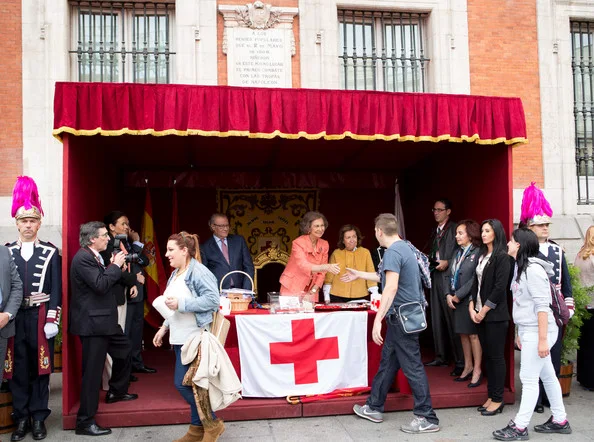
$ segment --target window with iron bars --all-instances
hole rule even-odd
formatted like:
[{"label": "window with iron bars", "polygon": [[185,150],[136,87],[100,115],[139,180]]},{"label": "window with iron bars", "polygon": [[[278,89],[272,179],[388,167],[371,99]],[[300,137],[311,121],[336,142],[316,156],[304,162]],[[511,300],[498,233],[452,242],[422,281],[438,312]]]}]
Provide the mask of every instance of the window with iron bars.
[{"label": "window with iron bars", "polygon": [[171,79],[171,71],[172,57],[176,54],[171,50],[172,18],[176,0],[157,0],[152,2],[146,1],[69,1],[72,8],[72,36],[71,65],[73,74],[78,81],[93,82],[169,83]]},{"label": "window with iron bars", "polygon": [[575,129],[575,151],[578,185],[578,204],[594,204],[594,154],[593,150],[594,106],[594,50],[593,46],[594,40],[594,22],[588,21],[571,21],[572,70],[573,78],[573,92],[574,104],[573,108]]},{"label": "window with iron bars", "polygon": [[343,89],[373,90],[400,92],[424,92],[426,88],[427,66],[429,59],[425,55],[424,28],[427,15],[422,13],[351,10],[339,10],[339,54],[341,73],[341,85]]}]

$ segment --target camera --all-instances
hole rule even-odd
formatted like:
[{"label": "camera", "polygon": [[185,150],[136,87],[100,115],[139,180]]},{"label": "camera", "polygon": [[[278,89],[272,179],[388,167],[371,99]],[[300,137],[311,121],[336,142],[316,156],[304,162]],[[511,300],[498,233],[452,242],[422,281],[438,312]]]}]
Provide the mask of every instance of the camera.
[{"label": "camera", "polygon": [[139,260],[139,254],[137,253],[130,253],[125,256],[125,261],[126,263],[130,263],[132,262],[137,263]]},{"label": "camera", "polygon": [[[121,241],[127,241],[128,239],[127,235],[123,234],[118,234],[114,236],[114,254],[118,253],[121,249]],[[140,256],[138,253],[126,253],[125,258],[125,263],[135,263],[139,262]]]},{"label": "camera", "polygon": [[121,248],[121,242],[123,241],[127,241],[128,238],[127,235],[123,234],[118,234],[114,236],[114,252],[117,253]]}]

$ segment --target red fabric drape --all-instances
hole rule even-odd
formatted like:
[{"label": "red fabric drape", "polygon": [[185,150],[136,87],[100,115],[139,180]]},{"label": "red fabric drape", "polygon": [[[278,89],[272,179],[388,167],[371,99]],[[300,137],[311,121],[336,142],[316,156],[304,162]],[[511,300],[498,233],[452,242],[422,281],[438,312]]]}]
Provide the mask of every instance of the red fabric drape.
[{"label": "red fabric drape", "polygon": [[480,144],[513,143],[526,143],[526,128],[523,107],[520,98],[509,98],[457,95],[297,89],[244,88],[223,86],[156,85],[99,83],[70,83],[58,82],[56,86],[54,105],[54,135],[59,138],[63,132],[78,135],[157,135],[246,136],[256,138],[274,138],[342,139],[346,137],[368,140],[431,141],[472,141]]}]

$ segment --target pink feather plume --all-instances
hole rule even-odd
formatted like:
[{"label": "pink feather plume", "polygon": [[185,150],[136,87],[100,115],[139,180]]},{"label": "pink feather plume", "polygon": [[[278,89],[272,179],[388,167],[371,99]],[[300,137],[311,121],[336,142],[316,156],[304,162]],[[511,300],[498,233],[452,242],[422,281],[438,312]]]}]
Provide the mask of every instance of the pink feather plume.
[{"label": "pink feather plume", "polygon": [[524,190],[521,208],[521,215],[520,220],[524,223],[538,215],[546,215],[550,217],[554,214],[549,203],[546,199],[541,189],[539,189],[536,185],[534,181]]},{"label": "pink feather plume", "polygon": [[36,183],[31,177],[25,176],[18,176],[13,191],[12,212],[11,210],[12,217],[15,217],[18,209],[24,207],[27,211],[33,207],[36,207],[43,216],[43,212],[40,200]]}]

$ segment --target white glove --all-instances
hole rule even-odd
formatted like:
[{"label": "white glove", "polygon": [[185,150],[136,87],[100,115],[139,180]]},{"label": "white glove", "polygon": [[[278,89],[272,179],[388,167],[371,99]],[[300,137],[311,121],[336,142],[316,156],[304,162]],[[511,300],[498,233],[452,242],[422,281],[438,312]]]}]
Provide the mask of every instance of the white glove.
[{"label": "white glove", "polygon": [[331,284],[324,284],[322,288],[323,290],[324,295],[324,299],[325,303],[329,303],[330,301],[330,294]]},{"label": "white glove", "polygon": [[376,286],[371,286],[373,287],[369,287],[368,290],[370,293],[371,294],[377,295],[379,294],[378,287]]},{"label": "white glove", "polygon": [[569,319],[571,319],[575,313],[575,311],[572,307],[572,309],[568,309],[569,315]]},{"label": "white glove", "polygon": [[46,338],[46,339],[50,339],[54,337],[58,334],[58,325],[54,323],[46,323],[44,326],[44,331]]}]

